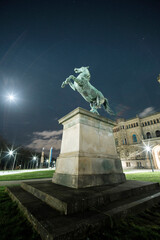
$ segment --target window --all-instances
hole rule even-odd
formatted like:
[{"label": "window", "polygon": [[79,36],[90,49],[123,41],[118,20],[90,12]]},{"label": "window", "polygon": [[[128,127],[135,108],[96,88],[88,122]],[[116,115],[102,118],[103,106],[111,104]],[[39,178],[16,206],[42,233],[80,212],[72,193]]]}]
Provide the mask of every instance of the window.
[{"label": "window", "polygon": [[152,126],[153,122],[153,121],[151,120],[150,122]]},{"label": "window", "polygon": [[154,124],[156,124],[156,122],[157,121],[153,120]]},{"label": "window", "polygon": [[160,137],[160,131],[158,130],[155,132],[156,136],[156,137]]},{"label": "window", "polygon": [[146,133],[147,139],[151,138],[151,133],[149,132]]},{"label": "window", "polygon": [[157,119],[157,123],[159,123],[159,119]]},{"label": "window", "polygon": [[137,167],[139,168],[143,167],[142,166],[141,162],[137,162]]},{"label": "window", "polygon": [[138,123],[136,121],[136,126],[138,126]]},{"label": "window", "polygon": [[135,134],[132,135],[133,141],[133,143],[137,142],[137,138]]},{"label": "window", "polygon": [[145,121],[145,126],[147,126],[147,123]]},{"label": "window", "polygon": [[133,124],[131,124],[132,129],[133,128]]},{"label": "window", "polygon": [[150,124],[149,120],[148,122],[147,122],[149,126]]},{"label": "window", "polygon": [[127,141],[125,137],[125,145],[127,145]]},{"label": "window", "polygon": [[130,162],[126,162],[126,167],[131,167],[131,166]]}]

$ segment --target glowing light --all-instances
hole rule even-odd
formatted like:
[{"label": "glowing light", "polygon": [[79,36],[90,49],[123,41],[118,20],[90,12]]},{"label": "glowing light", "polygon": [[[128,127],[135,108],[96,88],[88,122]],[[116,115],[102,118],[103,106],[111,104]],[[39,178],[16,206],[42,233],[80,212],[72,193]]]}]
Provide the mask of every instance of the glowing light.
[{"label": "glowing light", "polygon": [[8,154],[10,155],[8,156],[13,156],[14,151],[13,150],[9,150]]},{"label": "glowing light", "polygon": [[16,98],[14,94],[9,94],[7,97],[7,99],[11,102],[15,102]]},{"label": "glowing light", "polygon": [[34,155],[33,160],[36,160],[38,158],[35,156]]},{"label": "glowing light", "polygon": [[146,146],[146,150],[148,153],[151,149],[150,146]]},{"label": "glowing light", "polygon": [[13,146],[10,150],[7,146],[7,150],[9,150],[5,153],[7,153],[5,157],[9,156],[9,157],[13,156],[17,154],[17,149],[14,149],[13,151]]}]

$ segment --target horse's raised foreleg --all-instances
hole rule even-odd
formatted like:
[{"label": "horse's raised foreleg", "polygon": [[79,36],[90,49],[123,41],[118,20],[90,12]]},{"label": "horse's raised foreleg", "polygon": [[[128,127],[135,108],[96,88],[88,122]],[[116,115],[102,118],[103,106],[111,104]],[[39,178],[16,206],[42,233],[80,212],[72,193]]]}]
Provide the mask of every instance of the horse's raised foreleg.
[{"label": "horse's raised foreleg", "polygon": [[65,85],[69,84],[72,89],[75,90],[75,86],[74,85],[71,81],[72,78],[74,80],[75,77],[72,75],[71,75],[62,83],[61,87],[64,88],[65,86]]}]

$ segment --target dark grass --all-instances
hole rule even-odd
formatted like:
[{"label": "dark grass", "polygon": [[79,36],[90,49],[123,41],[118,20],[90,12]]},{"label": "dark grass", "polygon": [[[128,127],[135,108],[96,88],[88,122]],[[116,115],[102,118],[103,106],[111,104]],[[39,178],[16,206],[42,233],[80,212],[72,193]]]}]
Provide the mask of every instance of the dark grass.
[{"label": "dark grass", "polygon": [[126,218],[121,220],[120,222],[115,224],[112,222],[110,226],[106,226],[106,229],[102,229],[100,232],[96,233],[95,234],[88,237],[88,240],[140,240],[159,240],[160,238],[160,204],[157,204],[149,210],[146,210],[146,211],[135,216],[130,216]]},{"label": "dark grass", "polygon": [[0,240],[41,240],[40,236],[34,231],[31,225],[27,220],[23,214],[18,208],[17,204],[13,202],[9,196],[5,191],[5,187],[0,187]]},{"label": "dark grass", "polygon": [[[121,220],[120,222],[115,224],[116,223],[111,222],[110,226],[106,226],[106,229],[103,229],[99,232],[95,234],[88,237],[88,240],[142,240],[160,240],[160,203],[153,207],[149,210],[147,210],[135,216],[130,216],[126,218]],[[126,175],[127,180],[148,181],[146,182],[159,182],[160,184],[160,172],[149,172],[145,173],[141,173],[127,174]]]},{"label": "dark grass", "polygon": [[10,174],[2,176],[0,176],[0,181],[9,181],[18,180],[33,179],[51,178],[53,177],[54,170],[45,170],[47,171],[42,171],[30,172],[26,173],[28,172],[15,174]]}]

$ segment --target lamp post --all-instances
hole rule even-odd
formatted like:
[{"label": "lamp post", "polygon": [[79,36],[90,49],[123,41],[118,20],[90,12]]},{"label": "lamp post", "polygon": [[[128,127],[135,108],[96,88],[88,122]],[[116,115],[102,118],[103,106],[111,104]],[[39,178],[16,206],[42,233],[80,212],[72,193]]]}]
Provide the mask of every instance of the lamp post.
[{"label": "lamp post", "polygon": [[151,153],[151,148],[148,146],[146,146],[146,150],[148,154],[151,166],[152,172],[154,172],[153,163],[152,164]]},{"label": "lamp post", "polygon": [[36,167],[35,166],[36,156],[34,156],[33,159],[32,168]]},{"label": "lamp post", "polygon": [[36,166],[34,163],[35,168],[39,167],[38,166],[38,161],[37,156],[33,156],[33,159],[32,159],[35,163],[36,161]]},{"label": "lamp post", "polygon": [[15,163],[17,155],[17,151],[14,156],[14,160],[12,170],[14,170]]},{"label": "lamp post", "polygon": [[12,156],[14,156],[13,166],[12,167],[12,172],[14,169],[14,167],[17,155],[17,152],[13,151],[14,150],[9,150],[8,155],[9,153],[10,158]]}]

